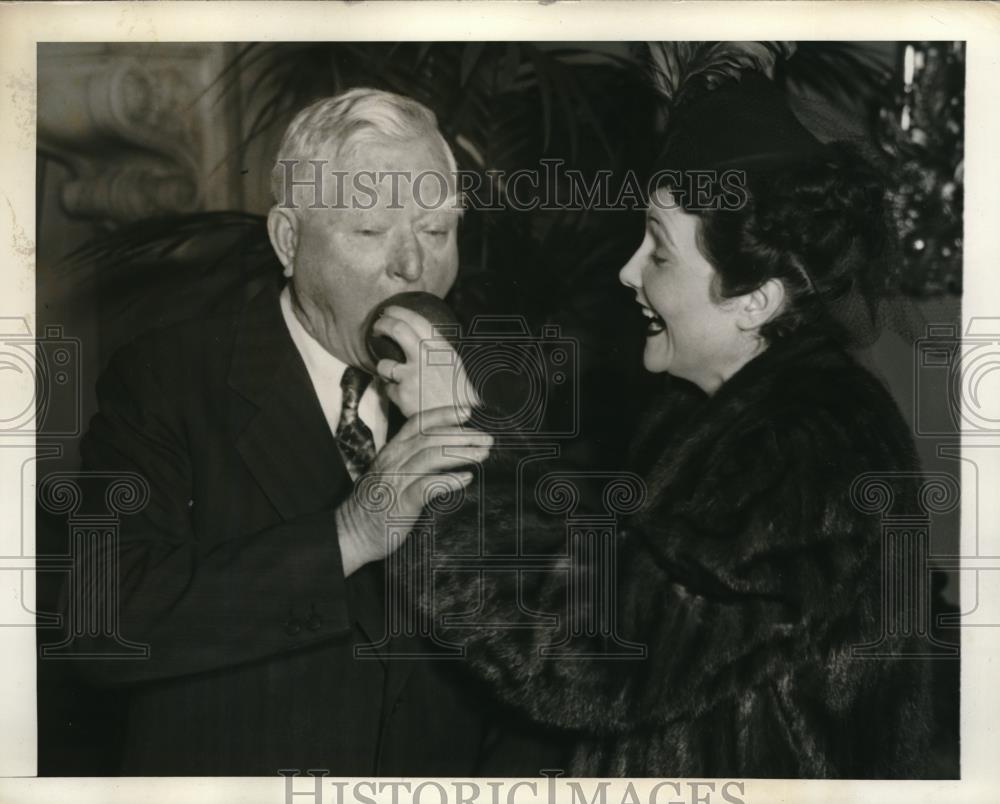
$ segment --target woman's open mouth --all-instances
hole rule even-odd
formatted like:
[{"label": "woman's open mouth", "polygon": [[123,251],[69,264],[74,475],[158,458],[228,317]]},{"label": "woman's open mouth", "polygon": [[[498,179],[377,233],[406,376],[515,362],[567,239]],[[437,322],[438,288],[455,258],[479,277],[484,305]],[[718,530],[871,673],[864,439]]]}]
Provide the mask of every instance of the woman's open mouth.
[{"label": "woman's open mouth", "polygon": [[658,334],[666,329],[666,322],[652,310],[644,305],[640,305],[643,314],[648,320],[646,332],[647,337]]}]

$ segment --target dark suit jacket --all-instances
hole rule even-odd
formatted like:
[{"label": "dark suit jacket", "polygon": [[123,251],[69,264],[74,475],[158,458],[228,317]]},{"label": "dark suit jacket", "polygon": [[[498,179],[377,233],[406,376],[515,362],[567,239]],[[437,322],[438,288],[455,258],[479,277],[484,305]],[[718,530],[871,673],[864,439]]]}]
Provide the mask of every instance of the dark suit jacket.
[{"label": "dark suit jacket", "polygon": [[[469,775],[496,771],[481,764],[486,707],[448,661],[355,658],[354,645],[378,641],[385,632],[381,561],[344,580],[333,512],[352,487],[306,371],[283,322],[275,291],[266,288],[241,311],[179,325],[147,335],[118,352],[98,384],[99,410],[82,445],[83,469],[136,471],[148,479],[152,498],[142,512],[122,522],[119,558],[121,636],[151,646],[149,660],[82,662],[97,683],[132,686],[124,773],[132,775],[274,775],[281,769],[323,768],[333,775]],[[538,772],[522,765],[511,773]]]}]

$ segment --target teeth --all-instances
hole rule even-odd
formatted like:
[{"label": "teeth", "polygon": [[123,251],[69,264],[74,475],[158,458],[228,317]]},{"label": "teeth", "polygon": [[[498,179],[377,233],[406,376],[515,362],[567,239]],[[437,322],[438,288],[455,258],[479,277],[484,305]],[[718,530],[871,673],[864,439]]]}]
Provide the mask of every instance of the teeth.
[{"label": "teeth", "polygon": [[647,328],[647,336],[651,336],[656,335],[666,330],[666,324],[660,316],[651,309],[640,303],[640,306],[643,316],[648,319]]}]

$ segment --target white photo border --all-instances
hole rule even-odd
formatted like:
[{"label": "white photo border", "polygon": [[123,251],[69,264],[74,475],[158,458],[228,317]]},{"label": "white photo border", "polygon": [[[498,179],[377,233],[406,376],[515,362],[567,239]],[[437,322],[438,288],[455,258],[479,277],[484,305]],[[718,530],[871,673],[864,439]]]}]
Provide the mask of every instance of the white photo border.
[{"label": "white photo border", "polygon": [[[207,31],[226,41],[391,40],[564,40],[568,41],[691,40],[927,40],[967,42],[965,217],[963,324],[973,317],[1000,318],[1000,274],[994,265],[1000,252],[1000,146],[1000,114],[996,102],[1000,76],[1000,9],[993,3],[955,2],[615,2],[404,2],[320,3],[232,2],[21,3],[0,5],[0,248],[4,261],[0,279],[0,317],[26,318],[35,332],[35,171],[36,45],[43,41],[204,41]],[[34,778],[36,771],[36,648],[33,628],[0,628],[0,801],[15,803],[70,801],[79,804],[186,802],[286,803],[285,780],[237,778]],[[747,780],[743,798],[748,802],[988,802],[998,800],[997,727],[1000,699],[996,684],[1000,631],[990,626],[962,630],[962,780],[954,781],[890,782]],[[971,556],[983,553],[1000,557],[1000,496],[987,491],[1000,487],[1000,450],[978,450],[976,467],[964,460],[963,487],[980,493],[963,495],[962,555]],[[33,533],[34,506],[22,506],[20,472],[0,479],[0,545],[19,544],[23,516],[27,533]],[[20,596],[21,570],[0,571],[0,600]],[[547,801],[545,784],[520,788],[509,801]],[[975,609],[977,585],[962,577],[962,612]],[[606,787],[606,802],[623,802],[628,780],[620,779]],[[634,788],[644,802],[656,780],[638,780]],[[677,800],[663,790],[656,801],[662,804]],[[559,800],[571,800],[569,790],[561,785]],[[391,787],[374,798],[390,802]],[[313,797],[298,795],[293,804],[313,801]],[[25,554],[33,555],[34,544],[25,544]],[[336,802],[332,786],[325,801]],[[486,791],[478,800],[493,803]],[[508,802],[506,790],[497,801]]]}]

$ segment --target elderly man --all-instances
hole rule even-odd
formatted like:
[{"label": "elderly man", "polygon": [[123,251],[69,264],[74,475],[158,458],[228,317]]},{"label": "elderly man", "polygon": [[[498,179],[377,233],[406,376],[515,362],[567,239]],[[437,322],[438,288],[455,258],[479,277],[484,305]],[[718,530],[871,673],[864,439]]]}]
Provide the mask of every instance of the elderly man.
[{"label": "elderly man", "polygon": [[[291,124],[279,148],[268,232],[288,282],[258,294],[239,313],[194,321],[147,335],[118,353],[98,385],[100,407],[82,446],[84,469],[137,472],[148,480],[152,499],[142,512],[123,523],[119,554],[121,637],[150,646],[148,661],[91,661],[92,676],[101,682],[133,686],[122,773],[136,775],[273,775],[284,769],[326,769],[333,775],[468,775],[480,772],[485,728],[482,702],[472,698],[450,663],[398,658],[415,647],[399,637],[358,659],[354,648],[379,642],[386,632],[383,588],[384,524],[358,501],[356,480],[367,471],[380,473],[396,486],[398,516],[417,516],[431,483],[456,490],[471,479],[461,466],[484,458],[490,447],[490,436],[460,427],[468,414],[452,402],[455,384],[465,382],[460,361],[418,379],[412,362],[394,365],[389,383],[368,374],[361,324],[373,306],[400,290],[446,294],[456,278],[458,213],[452,203],[425,203],[411,178],[428,172],[453,179],[454,159],[428,109],[404,96],[357,88],[304,109]],[[418,315],[391,307],[378,326],[412,357],[429,324]],[[440,449],[442,433],[464,456]],[[426,182],[426,196],[434,201],[435,181]]]}]

